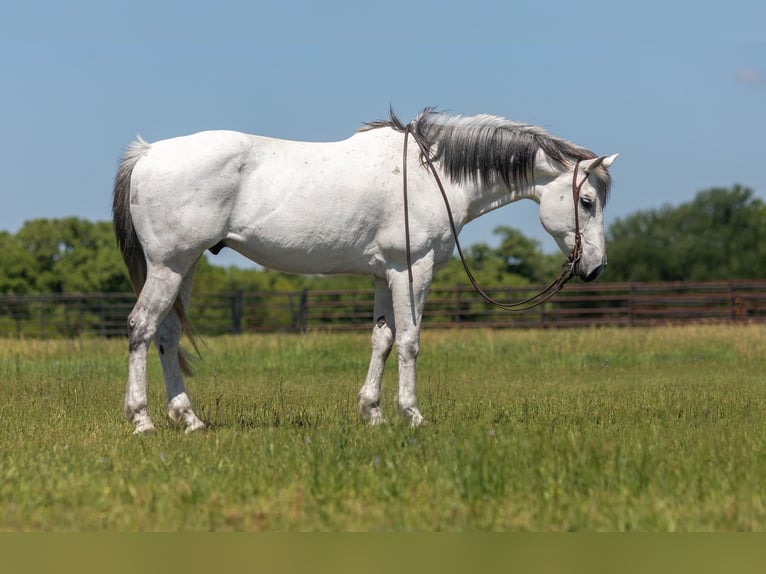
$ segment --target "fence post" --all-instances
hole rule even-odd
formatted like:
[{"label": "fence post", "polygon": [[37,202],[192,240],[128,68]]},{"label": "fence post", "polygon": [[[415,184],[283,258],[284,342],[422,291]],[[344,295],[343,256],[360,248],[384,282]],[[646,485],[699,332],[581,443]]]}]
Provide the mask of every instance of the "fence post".
[{"label": "fence post", "polygon": [[104,294],[100,293],[98,298],[99,304],[99,333],[101,337],[105,337],[107,332],[106,319],[106,303],[105,305],[106,298]]},{"label": "fence post", "polygon": [[81,334],[83,330],[83,300],[80,296],[77,299],[77,327],[76,325],[77,333],[77,337]]},{"label": "fence post", "polygon": [[634,282],[632,279],[629,283],[628,296],[628,324],[630,327],[634,326],[634,303],[635,287]]},{"label": "fence post", "polygon": [[243,331],[241,325],[243,312],[243,290],[239,289],[233,294],[231,300],[232,324],[232,333],[238,335]]},{"label": "fence post", "polygon": [[461,296],[461,292],[462,288],[460,284],[456,284],[455,289],[455,314],[454,319],[455,323],[461,323],[461,316],[462,312],[460,306]]},{"label": "fence post", "polygon": [[298,318],[298,333],[305,334],[307,330],[308,297],[308,289],[304,288],[301,293]]},{"label": "fence post", "polygon": [[40,328],[40,338],[45,340],[45,331],[46,333],[45,324],[45,317],[44,313],[45,313],[44,309],[45,305],[41,297],[40,304],[40,308],[39,306],[40,312],[39,320]]}]

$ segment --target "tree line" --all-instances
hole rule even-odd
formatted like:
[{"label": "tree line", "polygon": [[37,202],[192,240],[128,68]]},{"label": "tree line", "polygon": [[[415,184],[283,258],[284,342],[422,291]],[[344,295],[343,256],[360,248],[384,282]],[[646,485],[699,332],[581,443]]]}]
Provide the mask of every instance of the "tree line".
[{"label": "tree line", "polygon": [[[614,221],[607,229],[608,266],[600,281],[640,281],[741,279],[766,277],[766,205],[747,187],[736,185],[729,188],[712,188],[698,193],[691,202],[642,211]],[[131,291],[126,271],[117,247],[110,222],[94,222],[72,217],[60,219],[37,219],[26,222],[16,234],[0,230],[0,294],[27,294],[122,292]],[[519,286],[543,283],[558,274],[563,260],[561,254],[544,253],[539,243],[511,227],[501,226],[493,231],[501,240],[496,248],[478,243],[464,250],[472,270],[480,283],[491,286]],[[370,278],[353,276],[302,276],[261,269],[224,268],[213,265],[203,256],[195,274],[195,292],[252,291],[296,291],[304,289],[357,289],[370,287]],[[434,286],[449,287],[466,282],[462,266],[456,257],[434,278]]]}]

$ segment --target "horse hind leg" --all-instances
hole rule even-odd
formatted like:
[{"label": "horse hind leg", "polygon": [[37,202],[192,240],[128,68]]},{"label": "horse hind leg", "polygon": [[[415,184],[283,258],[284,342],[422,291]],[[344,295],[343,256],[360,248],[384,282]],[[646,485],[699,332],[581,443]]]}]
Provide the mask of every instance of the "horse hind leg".
[{"label": "horse hind leg", "polygon": [[158,268],[153,267],[147,270],[147,277],[137,301],[128,318],[129,336],[129,365],[124,407],[125,414],[134,427],[134,433],[139,434],[154,431],[154,425],[148,413],[146,369],[148,348],[158,329],[160,324],[171,309],[181,286],[183,276],[164,267]]},{"label": "horse hind leg", "polygon": [[388,286],[384,280],[376,279],[375,292],[374,315],[376,322],[373,328],[371,340],[372,352],[367,377],[358,394],[358,407],[361,416],[369,421],[371,425],[378,425],[386,422],[380,405],[381,397],[381,382],[386,361],[392,349],[395,337],[395,325],[393,315],[391,295]]},{"label": "horse hind leg", "polygon": [[[182,425],[187,434],[206,427],[193,411],[190,399],[183,382],[182,352],[180,346],[180,341],[183,331],[183,325],[179,315],[171,310],[161,322],[155,338],[155,343],[159,353],[167,394],[167,411],[171,420]],[[193,270],[188,272],[183,281],[179,297],[183,309],[188,309],[193,275]]]}]

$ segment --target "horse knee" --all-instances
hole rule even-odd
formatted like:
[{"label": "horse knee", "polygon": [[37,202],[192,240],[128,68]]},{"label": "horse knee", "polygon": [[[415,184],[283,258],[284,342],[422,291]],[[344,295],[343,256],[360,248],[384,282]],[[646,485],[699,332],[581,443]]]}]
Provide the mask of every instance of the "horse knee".
[{"label": "horse knee", "polygon": [[414,362],[417,358],[419,354],[419,341],[417,337],[411,336],[400,336],[397,340],[397,347],[399,358],[405,362]]},{"label": "horse knee", "polygon": [[374,351],[387,356],[390,352],[393,346],[395,336],[393,331],[386,322],[384,317],[381,317],[378,321],[373,329],[372,337],[371,341],[373,350]]}]

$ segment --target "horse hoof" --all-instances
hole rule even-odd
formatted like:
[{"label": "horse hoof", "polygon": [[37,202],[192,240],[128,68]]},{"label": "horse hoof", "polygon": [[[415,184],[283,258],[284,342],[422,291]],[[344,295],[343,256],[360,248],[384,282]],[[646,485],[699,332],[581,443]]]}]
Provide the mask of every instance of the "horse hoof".
[{"label": "horse hoof", "polygon": [[135,435],[145,435],[150,434],[155,432],[155,427],[151,421],[143,421],[136,424],[133,433]]},{"label": "horse hoof", "polygon": [[419,411],[415,410],[407,413],[410,418],[410,427],[415,428],[420,426],[424,423],[425,419],[424,418]]},{"label": "horse hoof", "polygon": [[187,423],[184,430],[185,434],[190,434],[196,431],[202,431],[206,429],[206,427],[204,423],[198,419]]},{"label": "horse hoof", "polygon": [[369,422],[370,426],[379,426],[383,425],[387,422],[383,414],[381,409],[377,408],[370,409],[369,418]]}]

